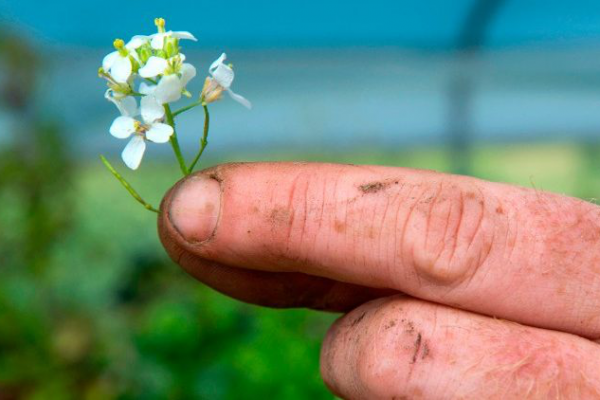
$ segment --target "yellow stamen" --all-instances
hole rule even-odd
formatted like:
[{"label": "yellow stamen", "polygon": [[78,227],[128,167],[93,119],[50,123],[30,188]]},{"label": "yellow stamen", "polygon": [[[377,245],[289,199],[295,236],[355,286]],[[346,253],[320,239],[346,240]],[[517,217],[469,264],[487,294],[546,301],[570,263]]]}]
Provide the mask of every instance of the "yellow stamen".
[{"label": "yellow stamen", "polygon": [[125,47],[125,42],[121,39],[115,39],[113,43],[113,45],[118,52],[124,57],[128,55],[128,52],[126,48]]},{"label": "yellow stamen", "polygon": [[162,18],[155,18],[154,22],[157,28],[159,33],[164,33],[165,31],[165,20]]}]

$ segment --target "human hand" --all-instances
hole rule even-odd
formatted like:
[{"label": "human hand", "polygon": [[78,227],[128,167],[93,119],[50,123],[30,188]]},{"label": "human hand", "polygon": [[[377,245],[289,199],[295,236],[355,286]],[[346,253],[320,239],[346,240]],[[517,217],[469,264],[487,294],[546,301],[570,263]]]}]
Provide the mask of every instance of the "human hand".
[{"label": "human hand", "polygon": [[600,346],[593,341],[600,337],[600,208],[584,201],[540,191],[427,171],[387,167],[294,163],[223,164],[184,179],[165,196],[159,221],[159,235],[170,256],[194,277],[217,290],[243,301],[273,307],[300,307],[349,312],[333,325],[324,342],[321,357],[321,372],[328,387],[338,396],[349,399],[410,398],[600,398]]}]

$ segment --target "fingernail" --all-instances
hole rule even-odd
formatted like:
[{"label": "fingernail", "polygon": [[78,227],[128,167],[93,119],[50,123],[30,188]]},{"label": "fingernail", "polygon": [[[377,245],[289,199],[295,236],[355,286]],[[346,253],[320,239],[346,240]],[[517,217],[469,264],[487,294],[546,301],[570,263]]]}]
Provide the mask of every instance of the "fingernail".
[{"label": "fingernail", "polygon": [[187,179],[176,191],[170,205],[169,212],[169,219],[173,225],[186,241],[191,242],[203,242],[211,237],[216,228],[221,206],[221,191],[219,182],[214,179],[201,175],[196,175]]}]

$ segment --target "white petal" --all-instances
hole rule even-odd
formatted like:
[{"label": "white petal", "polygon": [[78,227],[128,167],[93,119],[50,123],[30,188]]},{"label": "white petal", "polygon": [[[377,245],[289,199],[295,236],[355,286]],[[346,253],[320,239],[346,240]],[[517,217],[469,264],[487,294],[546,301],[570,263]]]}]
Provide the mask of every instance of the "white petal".
[{"label": "white petal", "polygon": [[159,57],[153,56],[148,59],[146,64],[141,68],[139,70],[139,75],[144,78],[152,78],[164,73],[165,69],[168,67],[168,63],[166,59],[161,58]]},{"label": "white petal", "polygon": [[154,123],[146,133],[146,138],[151,141],[157,143],[166,143],[170,138],[173,133],[173,128],[169,125],[162,123]]},{"label": "white petal", "polygon": [[115,104],[120,111],[120,105],[116,98],[115,98],[112,90],[111,89],[107,89],[104,96],[105,98],[106,99],[114,104]]},{"label": "white petal", "polygon": [[178,31],[174,32],[170,32],[170,36],[171,36],[178,39],[190,40],[197,41],[197,40],[190,32],[184,31]]},{"label": "white petal", "polygon": [[125,163],[130,169],[135,170],[139,167],[146,147],[144,140],[141,136],[135,135],[129,142],[125,148],[122,153],[122,158]]},{"label": "white petal", "polygon": [[220,64],[213,70],[212,74],[213,78],[225,89],[229,89],[234,79],[234,73],[232,69],[228,66],[224,64]]},{"label": "white petal", "polygon": [[179,57],[181,62],[183,62],[187,59],[186,58],[185,54],[181,53],[178,54]]},{"label": "white petal", "polygon": [[135,132],[135,120],[128,116],[120,116],[115,119],[112,124],[109,130],[110,134],[117,138],[122,139],[128,138],[131,134]]},{"label": "white petal", "polygon": [[102,67],[105,72],[108,73],[119,55],[119,51],[115,51],[105,56],[102,62]]},{"label": "white petal", "polygon": [[151,40],[151,47],[154,49],[160,50],[162,49],[164,44],[164,40],[167,35],[167,33],[156,33],[150,36]]},{"label": "white petal", "polygon": [[220,57],[216,60],[213,62],[209,68],[209,73],[212,73],[216,69],[218,65],[223,64],[227,57],[225,53],[222,53]]},{"label": "white petal", "polygon": [[154,122],[163,118],[165,113],[163,106],[159,104],[155,97],[151,96],[144,96],[141,100],[141,114],[143,119],[145,123],[150,124]]},{"label": "white petal", "polygon": [[180,80],[182,88],[184,88],[190,80],[196,76],[196,70],[194,66],[190,64],[186,63],[184,63],[181,67],[181,76]]},{"label": "white petal", "polygon": [[139,92],[140,93],[146,95],[151,95],[155,89],[156,87],[156,85],[150,85],[145,82],[141,82],[138,90]]},{"label": "white petal", "polygon": [[130,50],[134,50],[140,47],[150,40],[148,36],[141,35],[137,35],[132,37],[130,41],[125,45],[126,49]]},{"label": "white petal", "polygon": [[135,117],[138,114],[137,103],[134,97],[128,96],[116,101],[115,105],[116,104],[119,110],[123,116]]},{"label": "white petal", "polygon": [[173,102],[179,100],[181,97],[181,92],[182,88],[180,80],[178,76],[174,74],[163,77],[158,84],[154,90],[153,95],[157,100],[159,104],[163,104]]},{"label": "white petal", "polygon": [[135,98],[114,92],[112,89],[108,89],[105,93],[105,98],[109,101],[113,103],[118,109],[123,116],[135,117],[138,113],[137,108],[137,103]]},{"label": "white petal", "polygon": [[122,83],[126,83],[131,74],[132,70],[132,66],[131,61],[128,57],[124,57],[119,54],[111,68],[111,74],[116,81]]},{"label": "white petal", "polygon": [[252,106],[251,102],[242,96],[233,92],[231,89],[227,90],[232,99],[246,107],[247,108],[251,110]]}]

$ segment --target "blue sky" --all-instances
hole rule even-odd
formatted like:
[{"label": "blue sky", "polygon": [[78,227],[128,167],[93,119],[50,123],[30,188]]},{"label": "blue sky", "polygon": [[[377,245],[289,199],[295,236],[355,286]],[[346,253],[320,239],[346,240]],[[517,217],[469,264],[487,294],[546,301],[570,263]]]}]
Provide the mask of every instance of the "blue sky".
[{"label": "blue sky", "polygon": [[[0,14],[4,19],[23,26],[36,37],[63,44],[96,47],[102,47],[118,36],[127,36],[153,30],[152,21],[155,16],[164,16],[172,28],[184,27],[198,34],[204,40],[198,46],[216,42],[229,47],[264,48],[348,46],[373,46],[390,45],[441,48],[452,46],[462,21],[475,0],[373,0],[369,1],[337,0],[270,1],[266,0],[195,1],[135,0],[108,1],[70,0],[41,1],[37,0],[0,0]],[[490,30],[490,46],[508,46],[546,43],[554,45],[575,40],[600,40],[600,0],[567,1],[563,0],[507,0]]]}]

